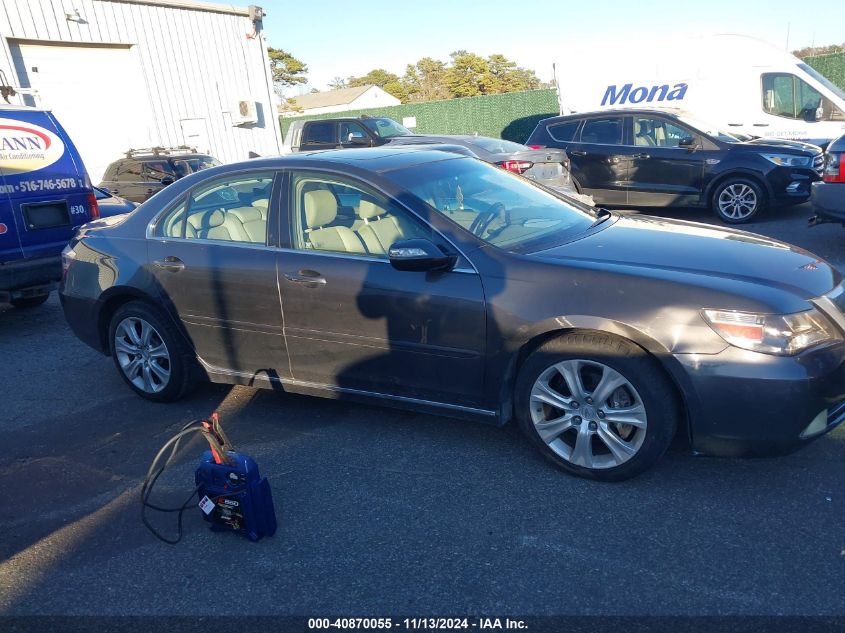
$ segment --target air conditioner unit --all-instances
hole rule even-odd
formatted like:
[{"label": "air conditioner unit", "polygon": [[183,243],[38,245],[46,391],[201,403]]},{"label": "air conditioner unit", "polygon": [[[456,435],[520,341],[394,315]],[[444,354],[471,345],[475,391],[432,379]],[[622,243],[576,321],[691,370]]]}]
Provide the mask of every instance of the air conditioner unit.
[{"label": "air conditioner unit", "polygon": [[233,103],[231,114],[233,125],[237,126],[254,124],[258,122],[257,105],[255,101],[249,100],[238,100]]}]

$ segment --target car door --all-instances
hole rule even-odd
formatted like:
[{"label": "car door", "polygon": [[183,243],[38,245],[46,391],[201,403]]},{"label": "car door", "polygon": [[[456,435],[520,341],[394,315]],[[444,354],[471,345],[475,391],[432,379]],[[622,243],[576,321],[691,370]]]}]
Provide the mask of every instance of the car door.
[{"label": "car door", "polygon": [[[458,253],[453,245],[409,211],[372,186],[358,180],[334,174],[303,170],[291,172],[288,183],[282,232],[288,247],[279,250],[277,264],[284,316],[284,330],[294,380],[332,390],[381,394],[438,402],[472,406],[481,401],[484,379],[485,302],[480,276],[462,256],[453,271],[435,273],[397,271],[388,261],[387,250],[396,239],[418,237],[429,238],[444,250]],[[343,225],[336,214],[340,204],[334,190],[343,190],[343,205],[354,208],[359,220],[356,230]]]},{"label": "car door", "polygon": [[300,152],[319,150],[332,149],[339,147],[338,138],[338,127],[336,121],[314,121],[312,122],[306,122],[301,137]]},{"label": "car door", "polygon": [[701,135],[676,121],[650,114],[644,115],[637,114],[627,119],[631,127],[629,132],[637,151],[633,155],[628,175],[629,186],[628,203],[632,205],[653,206],[680,206],[697,204],[700,200],[705,164],[711,153],[704,148]]},{"label": "car door", "polygon": [[198,355],[205,364],[241,377],[289,378],[288,362],[282,332],[282,315],[276,275],[276,249],[267,245],[276,239],[276,232],[271,229],[277,217],[272,197],[275,172],[252,170],[222,177],[199,185],[164,213],[155,226],[148,242],[148,269],[157,282],[163,301],[182,323]]},{"label": "car door", "polygon": [[566,149],[571,162],[573,176],[577,181],[582,193],[592,195],[596,203],[610,205],[627,203],[627,185],[628,171],[635,149],[625,143],[625,117],[621,115],[609,115],[585,119],[579,138]]}]

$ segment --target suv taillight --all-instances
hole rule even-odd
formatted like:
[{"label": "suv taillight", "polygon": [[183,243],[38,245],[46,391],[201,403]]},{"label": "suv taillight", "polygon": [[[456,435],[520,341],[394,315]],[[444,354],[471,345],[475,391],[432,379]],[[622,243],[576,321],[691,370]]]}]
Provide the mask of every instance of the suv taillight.
[{"label": "suv taillight", "polygon": [[825,168],[823,174],[823,181],[830,183],[845,183],[845,170],[842,169],[842,161],[843,153],[838,153],[834,152],[827,155]]},{"label": "suv taillight", "polygon": [[95,194],[91,191],[87,196],[87,200],[90,212],[90,220],[100,219],[100,212],[97,200]]},{"label": "suv taillight", "polygon": [[542,145],[528,145],[529,148],[534,149],[543,149],[546,147]]},{"label": "suv taillight", "polygon": [[506,170],[514,173],[521,174],[530,169],[533,165],[533,163],[526,161],[504,161],[498,164],[500,167]]}]

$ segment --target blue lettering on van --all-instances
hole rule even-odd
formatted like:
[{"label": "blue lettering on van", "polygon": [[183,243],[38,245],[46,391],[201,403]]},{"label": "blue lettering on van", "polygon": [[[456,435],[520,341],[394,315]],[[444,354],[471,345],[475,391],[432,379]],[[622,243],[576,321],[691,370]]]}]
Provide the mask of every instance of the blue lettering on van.
[{"label": "blue lettering on van", "polygon": [[0,142],[0,149],[5,150],[44,150],[44,145],[39,137],[20,137],[4,136]]},{"label": "blue lettering on van", "polygon": [[633,87],[633,83],[628,83],[621,86],[611,85],[607,87],[601,102],[601,106],[632,103],[671,101],[684,99],[688,87],[687,83],[677,83],[670,88],[669,84]]}]

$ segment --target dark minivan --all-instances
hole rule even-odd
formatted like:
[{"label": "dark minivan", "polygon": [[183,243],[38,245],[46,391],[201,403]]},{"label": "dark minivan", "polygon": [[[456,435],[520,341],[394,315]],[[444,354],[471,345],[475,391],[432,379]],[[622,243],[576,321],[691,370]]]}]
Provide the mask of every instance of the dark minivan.
[{"label": "dark minivan", "polygon": [[734,224],[749,222],[768,205],[789,205],[803,203],[809,198],[811,184],[820,178],[823,161],[821,149],[811,144],[774,144],[761,139],[745,142],[684,115],[664,110],[627,110],[612,110],[553,117],[540,121],[525,144],[536,148],[549,147],[565,149],[571,161],[573,181],[581,192],[592,195],[597,204],[622,207],[709,207],[724,222]]},{"label": "dark minivan", "polygon": [[19,308],[33,307],[43,303],[61,278],[61,251],[79,226],[99,216],[98,206],[86,171],[79,154],[68,135],[50,111],[24,106],[0,106],[0,300]]}]

